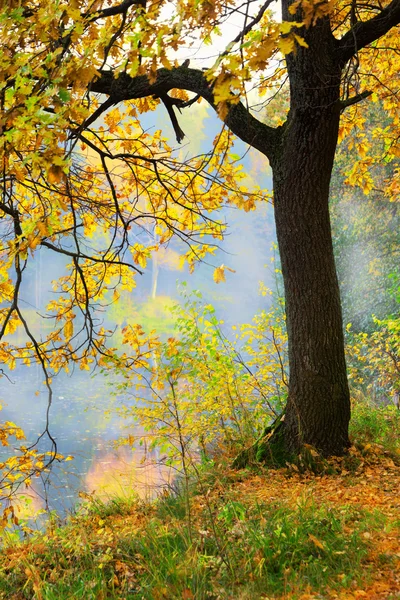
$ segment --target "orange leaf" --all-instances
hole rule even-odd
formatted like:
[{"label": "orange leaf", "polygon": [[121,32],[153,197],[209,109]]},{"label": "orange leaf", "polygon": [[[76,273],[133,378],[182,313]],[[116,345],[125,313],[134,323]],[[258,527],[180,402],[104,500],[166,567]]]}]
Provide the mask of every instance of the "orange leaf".
[{"label": "orange leaf", "polygon": [[309,540],[317,547],[323,550],[325,549],[324,544],[317,538],[314,535],[310,534],[309,535]]}]

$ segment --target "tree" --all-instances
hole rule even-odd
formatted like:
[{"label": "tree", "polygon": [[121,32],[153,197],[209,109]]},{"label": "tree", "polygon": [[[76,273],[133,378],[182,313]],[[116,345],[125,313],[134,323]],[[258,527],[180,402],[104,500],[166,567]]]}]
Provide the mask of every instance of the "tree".
[{"label": "tree", "polygon": [[[18,360],[38,359],[44,370],[66,368],[71,359],[85,369],[112,356],[104,344],[108,333],[94,309],[110,301],[110,291],[134,286],[134,273],[143,269],[153,250],[178,235],[190,247],[184,257],[191,265],[214,250],[204,239],[220,239],[224,226],[212,214],[227,201],[250,211],[260,193],[250,194],[240,183],[243,173],[228,157],[232,143],[229,131],[268,157],[273,171],[275,217],[285,290],[290,370],[289,393],[285,414],[270,441],[283,442],[284,451],[297,452],[304,443],[313,445],[325,455],[342,454],[348,446],[349,401],[339,291],[333,255],[328,205],[330,179],[343,110],[347,109],[356,122],[359,101],[385,90],[387,108],[396,127],[396,95],[390,93],[390,76],[396,81],[396,58],[399,48],[395,27],[400,22],[400,1],[366,4],[304,0],[282,0],[282,23],[269,12],[272,0],[254,8],[252,2],[235,5],[216,0],[177,1],[172,8],[158,1],[124,0],[120,3],[44,0],[20,5],[17,1],[1,5],[3,46],[1,103],[2,127],[3,195],[0,208],[8,224],[4,230],[2,295],[8,305],[2,308],[0,338],[22,326],[29,340],[19,349],[2,341],[1,359],[12,366]],[[164,104],[180,143],[184,136],[174,109],[187,109],[200,99],[206,100],[225,124],[211,154],[181,163],[159,131],[152,136],[140,126],[140,114]],[[46,307],[54,317],[55,329],[42,341],[32,335],[18,301],[29,252],[34,253],[39,246],[70,259],[69,274],[59,282],[60,296]],[[277,93],[287,76],[290,89],[290,109],[284,123],[275,127],[262,123],[250,110],[247,89],[256,86],[261,94]],[[190,67],[188,58],[181,64],[177,53],[186,47],[213,42],[229,19],[240,19],[240,33],[203,69]],[[136,227],[148,229],[151,222],[158,240],[152,249],[138,242]],[[73,321],[80,313],[80,331],[74,331]],[[86,153],[85,161],[77,155],[78,143]],[[224,267],[217,268],[216,280],[223,278]],[[94,96],[97,92],[108,97],[102,102]],[[94,232],[103,231],[102,246]],[[392,150],[395,158],[398,146],[394,140]],[[106,126],[97,125],[102,114]]]},{"label": "tree", "polygon": [[[399,44],[393,29],[400,22],[400,2],[395,0],[383,6],[376,4],[363,6],[334,3],[290,2],[282,0],[283,23],[275,30],[265,15],[271,2],[267,1],[253,19],[247,18],[245,27],[219,59],[216,66],[205,73],[185,66],[153,70],[150,75],[142,74],[141,66],[116,73],[111,70],[103,70],[92,86],[93,91],[105,93],[114,101],[153,95],[163,99],[173,89],[184,89],[199,95],[212,105],[233,133],[268,157],[273,171],[276,227],[285,289],[290,371],[289,394],[282,431],[287,450],[297,450],[302,443],[311,444],[327,455],[342,454],[349,445],[348,434],[350,407],[346,370],[339,291],[333,255],[328,205],[330,182],[342,111],[365,98],[372,89],[360,90],[363,67],[371,67],[370,76],[379,79],[379,60],[384,68],[391,44],[394,53]],[[277,46],[284,53],[290,88],[290,109],[284,125],[274,128],[259,122],[239,100],[248,68],[265,69]],[[237,44],[240,48],[238,54],[231,54]],[[383,36],[382,47],[374,43]],[[213,12],[218,11],[218,5],[213,4]],[[238,75],[234,69],[245,71]]]},{"label": "tree", "polygon": [[[399,301],[400,249],[399,244],[400,206],[386,190],[388,183],[396,181],[396,162],[387,159],[387,153],[390,148],[390,141],[385,134],[376,136],[376,128],[379,127],[382,132],[391,130],[391,123],[381,102],[371,103],[364,112],[365,125],[361,130],[356,127],[341,143],[336,154],[334,171],[331,184],[330,203],[335,256],[341,293],[344,324],[352,323],[352,331],[370,333],[376,329],[375,317],[381,320],[397,314]],[[372,156],[382,157],[371,164],[370,152],[368,173],[372,178],[373,187],[367,196],[361,188],[346,185],[346,180],[352,173],[355,164],[359,163],[360,143],[373,146]]]}]

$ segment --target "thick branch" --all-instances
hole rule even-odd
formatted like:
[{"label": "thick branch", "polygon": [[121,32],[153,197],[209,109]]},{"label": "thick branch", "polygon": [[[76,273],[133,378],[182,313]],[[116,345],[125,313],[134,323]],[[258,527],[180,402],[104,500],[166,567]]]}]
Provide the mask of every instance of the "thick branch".
[{"label": "thick branch", "polygon": [[108,8],[97,11],[93,16],[91,20],[96,20],[100,18],[104,18],[117,15],[126,13],[130,7],[134,5],[144,7],[145,5],[145,0],[123,0],[123,3]]},{"label": "thick branch", "polygon": [[[122,73],[116,78],[111,70],[101,72],[100,77],[91,84],[91,91],[105,94],[112,97],[115,102],[154,96],[161,97],[174,88],[186,90],[196,94],[205,99],[217,112],[217,107],[214,101],[212,85],[206,78],[204,73],[200,70],[180,66],[170,70],[162,68],[157,71],[157,77],[155,82],[151,83],[146,75],[131,77],[127,73]],[[270,158],[275,154],[281,131],[268,126],[259,121],[240,102],[232,105],[224,121],[233,133],[243,141],[255,148]]]},{"label": "thick branch", "polygon": [[344,64],[361,49],[375,41],[387,33],[392,28],[400,23],[400,0],[393,0],[374,17],[366,21],[359,21],[338,41],[339,55],[339,59]]},{"label": "thick branch", "polygon": [[161,99],[167,110],[173,126],[177,141],[179,144],[185,136],[184,132],[180,127],[176,116],[173,108],[174,104],[174,99],[170,98],[168,94],[165,93],[160,95],[160,99]]},{"label": "thick branch", "polygon": [[368,97],[372,94],[372,91],[367,90],[363,92],[340,102],[341,110],[343,110],[348,107],[360,102]]}]

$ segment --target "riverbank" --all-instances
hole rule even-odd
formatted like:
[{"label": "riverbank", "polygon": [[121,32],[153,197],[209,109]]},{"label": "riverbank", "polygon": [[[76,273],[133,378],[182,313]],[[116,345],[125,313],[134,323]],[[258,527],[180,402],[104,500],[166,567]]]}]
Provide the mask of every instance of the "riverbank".
[{"label": "riverbank", "polygon": [[332,599],[349,600],[394,600],[400,598],[400,422],[398,412],[391,409],[367,409],[355,416],[352,434],[360,440],[346,458],[333,460],[319,474],[303,473],[295,464],[279,470],[269,470],[258,467],[235,472],[222,462],[203,465],[194,479],[175,494],[165,493],[152,505],[131,495],[105,503],[95,499],[88,500],[76,515],[62,525],[51,522],[47,531],[18,544],[13,541],[5,547],[0,556],[0,598],[6,600],[132,599],[233,600],[279,599],[316,600]]}]

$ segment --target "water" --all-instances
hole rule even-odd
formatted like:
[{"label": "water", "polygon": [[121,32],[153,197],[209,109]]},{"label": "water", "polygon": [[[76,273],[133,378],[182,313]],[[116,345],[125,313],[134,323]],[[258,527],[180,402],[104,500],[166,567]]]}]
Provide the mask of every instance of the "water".
[{"label": "water", "polygon": [[[64,456],[73,456],[73,460],[52,464],[50,473],[33,479],[31,489],[20,489],[19,493],[28,499],[29,505],[22,510],[23,516],[43,508],[54,511],[63,516],[76,507],[80,495],[89,495],[96,491],[97,495],[105,499],[113,495],[128,496],[135,492],[142,496],[153,495],[169,481],[167,472],[154,464],[158,457],[153,453],[147,453],[147,465],[143,464],[144,450],[139,446],[135,451],[129,446],[115,447],[115,440],[129,434],[135,436],[140,434],[122,418],[118,416],[115,406],[117,401],[112,394],[112,389],[101,375],[92,378],[87,372],[75,371],[72,376],[62,375],[53,381],[54,398],[50,413],[50,431],[57,444],[57,451]],[[42,375],[37,366],[14,373],[11,382],[4,377],[0,379],[0,399],[2,404],[1,419],[12,421],[23,429],[27,438],[25,445],[33,444],[45,428],[45,419],[47,404],[47,394],[42,384]],[[39,451],[51,450],[51,442],[45,435],[38,444]],[[0,449],[0,461],[14,452],[12,446]]]}]

